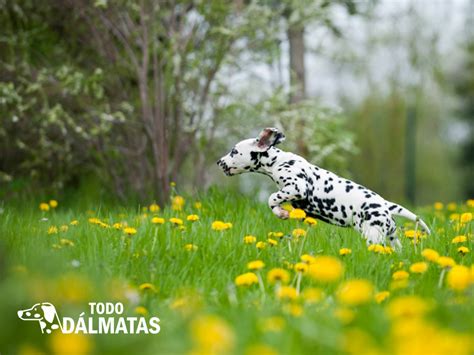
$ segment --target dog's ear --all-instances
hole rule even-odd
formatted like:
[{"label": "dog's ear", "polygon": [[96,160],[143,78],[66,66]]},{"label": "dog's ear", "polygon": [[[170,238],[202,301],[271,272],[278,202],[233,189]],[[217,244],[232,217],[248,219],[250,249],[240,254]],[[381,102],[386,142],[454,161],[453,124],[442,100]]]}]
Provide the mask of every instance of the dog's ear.
[{"label": "dog's ear", "polygon": [[56,311],[55,306],[49,303],[43,303],[41,306],[41,307],[43,311],[44,317],[49,323],[53,322],[54,318],[56,314]]},{"label": "dog's ear", "polygon": [[269,149],[269,148],[278,144],[285,140],[285,135],[282,133],[276,128],[264,128],[260,133],[257,139],[256,138],[257,144],[257,146],[260,150],[265,151]]}]

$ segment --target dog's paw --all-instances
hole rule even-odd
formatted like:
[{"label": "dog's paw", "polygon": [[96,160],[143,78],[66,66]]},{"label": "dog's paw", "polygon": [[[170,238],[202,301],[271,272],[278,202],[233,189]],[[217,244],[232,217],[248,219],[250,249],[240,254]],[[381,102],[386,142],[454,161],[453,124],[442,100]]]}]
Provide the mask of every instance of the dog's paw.
[{"label": "dog's paw", "polygon": [[273,212],[278,218],[283,219],[288,219],[289,217],[289,212],[286,210],[280,207],[274,207],[272,210]]}]

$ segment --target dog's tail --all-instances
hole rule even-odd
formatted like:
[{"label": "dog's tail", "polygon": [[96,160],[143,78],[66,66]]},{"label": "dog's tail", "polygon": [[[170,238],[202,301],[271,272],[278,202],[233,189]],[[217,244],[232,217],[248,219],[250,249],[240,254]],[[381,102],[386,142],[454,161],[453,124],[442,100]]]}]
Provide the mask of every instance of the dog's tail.
[{"label": "dog's tail", "polygon": [[392,205],[388,208],[392,211],[391,214],[397,216],[403,217],[412,221],[420,224],[427,234],[431,234],[430,230],[424,221],[413,213],[404,207],[394,203],[392,203]]}]

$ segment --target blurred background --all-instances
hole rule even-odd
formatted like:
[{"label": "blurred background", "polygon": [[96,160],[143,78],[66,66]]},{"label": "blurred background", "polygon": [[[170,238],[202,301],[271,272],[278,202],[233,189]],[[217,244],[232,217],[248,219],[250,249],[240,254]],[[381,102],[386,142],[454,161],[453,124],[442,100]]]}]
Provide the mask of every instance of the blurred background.
[{"label": "blurred background", "polygon": [[216,185],[252,193],[274,189],[262,176],[225,178],[214,163],[239,140],[256,136],[263,126],[278,126],[288,136],[281,148],[299,153],[314,163],[360,182],[390,199],[414,205],[474,197],[474,0],[287,0],[235,1],[67,0],[0,0],[0,200],[9,201],[24,197],[47,195],[65,199],[168,201],[172,181],[189,194]]}]

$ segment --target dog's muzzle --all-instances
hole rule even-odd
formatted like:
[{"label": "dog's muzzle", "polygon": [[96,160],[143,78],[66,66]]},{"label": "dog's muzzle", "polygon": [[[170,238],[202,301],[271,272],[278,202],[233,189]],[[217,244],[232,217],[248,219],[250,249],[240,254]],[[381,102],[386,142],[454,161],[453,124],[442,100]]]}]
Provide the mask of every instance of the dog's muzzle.
[{"label": "dog's muzzle", "polygon": [[221,167],[223,171],[227,176],[231,176],[232,175],[230,171],[230,167],[221,159],[220,159],[215,163],[220,167]]}]

